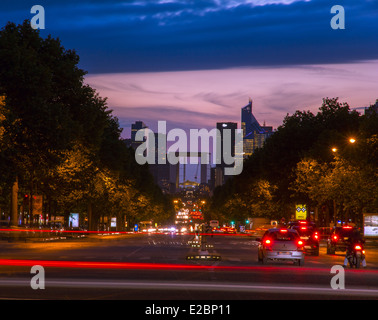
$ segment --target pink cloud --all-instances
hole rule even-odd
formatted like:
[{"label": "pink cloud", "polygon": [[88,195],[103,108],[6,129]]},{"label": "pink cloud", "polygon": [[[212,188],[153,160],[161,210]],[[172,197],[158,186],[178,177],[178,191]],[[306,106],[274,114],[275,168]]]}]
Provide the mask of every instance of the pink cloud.
[{"label": "pink cloud", "polygon": [[[86,76],[86,83],[97,89],[102,97],[108,97],[108,104],[123,125],[141,119],[154,130],[158,120],[168,121],[168,128],[214,128],[218,121],[232,121],[240,123],[240,108],[247,104],[250,96],[253,100],[253,111],[260,124],[265,121],[267,125],[279,126],[287,113],[291,114],[298,110],[309,110],[316,113],[324,97],[339,97],[340,101],[348,102],[351,107],[362,107],[367,106],[378,98],[378,60],[347,64],[307,65],[284,67],[258,68],[241,68],[218,70],[184,71],[170,72],[96,74]],[[125,131],[124,136],[130,134]]]}]

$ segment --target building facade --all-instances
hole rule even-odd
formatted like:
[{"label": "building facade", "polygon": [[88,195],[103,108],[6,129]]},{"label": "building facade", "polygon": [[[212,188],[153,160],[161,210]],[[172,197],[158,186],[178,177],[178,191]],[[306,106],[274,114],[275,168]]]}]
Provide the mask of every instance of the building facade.
[{"label": "building facade", "polygon": [[247,158],[252,155],[254,151],[258,148],[262,148],[266,140],[273,132],[273,127],[269,126],[261,126],[253,114],[252,109],[253,103],[252,99],[249,99],[249,103],[245,107],[241,108],[241,125],[243,133],[243,146],[244,158]]}]

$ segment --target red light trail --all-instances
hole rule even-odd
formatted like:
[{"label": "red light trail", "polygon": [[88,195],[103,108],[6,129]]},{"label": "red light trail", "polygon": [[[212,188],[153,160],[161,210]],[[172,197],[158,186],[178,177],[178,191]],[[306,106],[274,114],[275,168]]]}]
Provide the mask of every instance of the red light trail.
[{"label": "red light trail", "polygon": [[[101,235],[106,234],[112,235],[111,234],[117,235],[115,234],[138,234],[161,235],[171,235],[180,234],[175,232],[147,232],[117,231],[95,231],[73,230],[61,230],[39,229],[0,229],[0,232],[24,232],[29,233],[27,232],[34,233],[67,233],[90,234],[97,234]],[[180,233],[183,235],[189,235],[196,236],[194,235],[211,236],[250,236],[249,234],[229,233],[200,233],[192,232],[190,233]]]},{"label": "red light trail", "polygon": [[[36,265],[40,265],[44,267],[65,268],[94,269],[119,269],[142,270],[174,270],[178,271],[182,270],[201,271],[206,270],[217,271],[255,271],[278,272],[286,271],[291,272],[295,269],[295,271],[302,272],[317,272],[329,274],[329,269],[327,268],[302,267],[282,266],[230,266],[208,265],[173,264],[151,263],[118,262],[96,261],[72,261],[50,260],[38,260],[16,259],[0,259],[0,266],[31,267]],[[351,272],[372,273],[377,274],[378,270],[359,270],[347,270]]]}]

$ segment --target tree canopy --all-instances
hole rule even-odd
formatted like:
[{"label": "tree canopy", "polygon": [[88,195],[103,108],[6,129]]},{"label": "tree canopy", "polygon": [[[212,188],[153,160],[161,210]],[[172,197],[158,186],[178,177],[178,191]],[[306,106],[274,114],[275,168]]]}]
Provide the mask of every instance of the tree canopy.
[{"label": "tree canopy", "polygon": [[[289,220],[293,216],[296,203],[304,203],[314,210],[325,211],[328,216],[321,223],[329,219],[329,213],[334,218],[338,216],[346,216],[360,222],[362,212],[378,212],[378,161],[377,154],[378,114],[372,106],[363,116],[351,109],[348,104],[339,102],[338,98],[324,98],[317,114],[307,111],[297,111],[292,115],[287,115],[282,124],[266,141],[263,148],[257,149],[245,162],[242,174],[229,179],[226,184],[215,189],[212,199],[211,208],[213,216],[217,216],[227,222],[235,219],[234,210],[238,212],[237,218],[241,221],[250,217],[284,218]],[[355,138],[355,144],[348,141],[351,137]],[[333,147],[337,152],[331,152]],[[336,212],[332,212],[336,206]]]},{"label": "tree canopy", "polygon": [[[31,29],[29,20],[20,25],[8,23],[0,32],[0,165],[2,172],[0,179],[1,196],[0,203],[1,209],[5,212],[9,205],[11,187],[16,178],[19,184],[19,205],[26,204],[22,202],[22,195],[43,195],[44,203],[44,215],[52,216],[63,214],[67,217],[70,212],[82,212],[84,217],[90,220],[89,227],[95,229],[99,218],[115,216],[122,225],[126,218],[130,225],[138,221],[148,219],[159,221],[169,218],[172,209],[169,201],[154,183],[147,166],[140,166],[135,162],[134,150],[128,148],[121,137],[122,130],[117,119],[108,107],[106,99],[99,96],[96,91],[84,82],[86,72],[78,67],[79,57],[74,50],[68,50],[63,47],[60,40],[51,37],[41,38],[38,30]],[[28,202],[29,209],[34,206]]]}]

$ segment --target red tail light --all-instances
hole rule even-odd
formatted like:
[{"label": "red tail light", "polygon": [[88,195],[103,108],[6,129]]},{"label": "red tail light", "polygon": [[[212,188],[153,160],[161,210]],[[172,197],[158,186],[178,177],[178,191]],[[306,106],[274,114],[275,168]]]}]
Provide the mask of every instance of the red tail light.
[{"label": "red tail light", "polygon": [[272,246],[271,248],[272,242],[270,239],[266,239],[264,242],[265,248],[267,251],[272,251]]},{"label": "red tail light", "polygon": [[338,236],[334,235],[333,238],[334,240],[338,240]]},{"label": "red tail light", "polygon": [[284,232],[284,233],[289,231],[286,229],[280,229],[280,232]]},{"label": "red tail light", "polygon": [[305,243],[301,240],[298,240],[297,245],[299,246],[303,246],[304,244]]},{"label": "red tail light", "polygon": [[362,250],[362,247],[360,245],[356,245],[355,248],[355,250]]},{"label": "red tail light", "polygon": [[319,236],[316,232],[314,235],[314,239],[317,240],[319,239]]},{"label": "red tail light", "polygon": [[307,227],[302,227],[299,229],[303,230],[307,230]]}]

